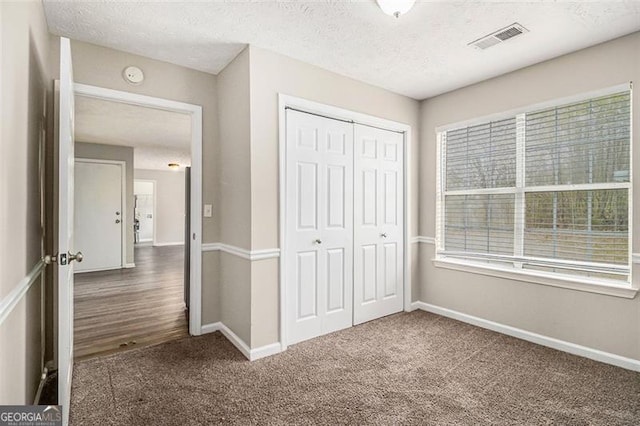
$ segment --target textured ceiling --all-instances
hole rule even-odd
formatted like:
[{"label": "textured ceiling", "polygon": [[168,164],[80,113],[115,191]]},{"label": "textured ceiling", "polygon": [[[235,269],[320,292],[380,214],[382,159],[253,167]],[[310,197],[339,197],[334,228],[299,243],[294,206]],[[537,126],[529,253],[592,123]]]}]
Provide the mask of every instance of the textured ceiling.
[{"label": "textured ceiling", "polygon": [[[254,1],[126,2],[72,2],[45,0],[45,10],[50,29],[53,33],[217,74],[247,44],[253,44],[420,100],[548,59],[640,30],[640,2],[631,0],[591,1],[536,0],[503,2],[495,1],[418,1],[412,10],[398,19],[383,14],[374,0]],[[468,47],[468,43],[515,22],[524,25],[530,32],[484,51]]]},{"label": "textured ceiling", "polygon": [[173,112],[80,96],[76,96],[75,103],[75,139],[82,142],[124,146],[130,146],[134,148],[134,164],[136,168],[168,170],[166,165],[170,162],[177,162],[181,165],[190,165],[191,119],[189,115]]},{"label": "textured ceiling", "polygon": [[168,149],[143,147],[143,148],[134,148],[134,169],[159,170],[163,170],[165,171],[172,170],[168,168],[168,163],[179,163],[181,170],[186,166],[190,166],[191,160],[189,152],[181,151],[176,151]]}]

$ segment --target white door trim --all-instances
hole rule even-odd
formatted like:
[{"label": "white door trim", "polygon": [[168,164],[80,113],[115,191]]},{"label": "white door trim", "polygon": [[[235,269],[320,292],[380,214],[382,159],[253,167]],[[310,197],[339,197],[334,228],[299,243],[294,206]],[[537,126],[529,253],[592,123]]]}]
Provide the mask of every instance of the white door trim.
[{"label": "white door trim", "polygon": [[[127,206],[126,199],[126,162],[117,160],[108,160],[76,157],[75,162],[94,164],[110,164],[119,166],[121,170],[121,202],[122,210],[121,215],[122,219],[121,236],[121,268],[125,268],[127,264],[127,250],[126,231],[128,226],[126,210]],[[88,271],[81,271],[78,273],[88,272],[92,272],[87,270]]]},{"label": "white door trim", "polygon": [[99,99],[114,101],[139,106],[156,108],[167,111],[186,113],[191,116],[191,215],[190,220],[192,233],[191,238],[190,298],[189,321],[189,331],[191,335],[201,335],[202,302],[201,287],[202,254],[201,250],[202,238],[202,220],[201,216],[202,206],[202,106],[160,98],[126,92],[88,85],[75,83],[74,88],[76,95]]},{"label": "white door trim", "polygon": [[410,179],[411,174],[410,163],[411,129],[409,125],[308,100],[279,93],[278,97],[279,141],[279,244],[281,251],[279,263],[279,289],[280,305],[279,314],[280,328],[279,332],[281,345],[283,351],[287,349],[288,341],[287,337],[286,294],[286,249],[286,233],[287,225],[285,192],[286,188],[286,107],[293,108],[341,120],[351,121],[384,129],[404,133],[404,176],[403,180],[404,196],[404,229],[403,233],[404,241],[404,311],[411,311],[411,273],[410,269],[411,249],[411,242],[409,234],[411,227],[411,212],[410,196],[411,192]]},{"label": "white door trim", "polygon": [[[157,181],[154,179],[139,179],[135,178],[135,168],[134,171],[134,188],[136,181],[143,182],[147,182],[153,184],[153,208],[152,212],[153,218],[152,241],[152,245],[156,245],[155,244],[157,240],[156,231],[157,203]],[[135,196],[135,190],[134,192],[134,198]]]}]

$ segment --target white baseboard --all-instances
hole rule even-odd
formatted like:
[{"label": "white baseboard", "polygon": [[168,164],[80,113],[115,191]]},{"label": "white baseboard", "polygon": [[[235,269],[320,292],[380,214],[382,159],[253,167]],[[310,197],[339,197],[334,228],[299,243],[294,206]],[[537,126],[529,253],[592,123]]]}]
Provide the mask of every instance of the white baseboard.
[{"label": "white baseboard", "polygon": [[218,331],[222,331],[222,327],[227,328],[222,322],[214,322],[216,323],[203,324],[201,327],[201,333],[204,334],[212,333]]},{"label": "white baseboard", "polygon": [[251,348],[250,355],[250,360],[252,361],[274,355],[282,352],[281,344],[279,342],[271,344],[252,349]]},{"label": "white baseboard", "polygon": [[248,345],[230,329],[225,325],[221,322],[215,322],[217,323],[206,324],[201,327],[201,334],[211,333],[216,331],[220,331],[243,355],[250,360],[250,349]]},{"label": "white baseboard", "polygon": [[135,263],[126,263],[124,266],[124,268],[128,269],[131,268],[135,268]]},{"label": "white baseboard", "polygon": [[184,245],[184,241],[179,241],[177,242],[163,242],[153,243],[153,246],[156,247],[171,246],[175,246]]},{"label": "white baseboard", "polygon": [[201,327],[201,333],[204,334],[220,331],[249,361],[253,361],[279,353],[282,351],[280,342],[252,349],[238,336],[222,322],[215,322],[217,323],[206,324]]},{"label": "white baseboard", "polygon": [[524,330],[491,321],[427,303],[421,302],[412,302],[412,309],[419,309],[464,322],[544,346],[612,365],[631,370],[640,372],[640,360],[625,357],[572,343]]}]

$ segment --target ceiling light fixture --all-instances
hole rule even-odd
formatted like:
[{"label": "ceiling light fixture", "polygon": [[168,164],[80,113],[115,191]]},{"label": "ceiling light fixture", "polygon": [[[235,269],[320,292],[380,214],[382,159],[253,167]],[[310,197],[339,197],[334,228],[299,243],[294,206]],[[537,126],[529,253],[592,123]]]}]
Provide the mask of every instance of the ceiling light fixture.
[{"label": "ceiling light fixture", "polygon": [[178,170],[179,168],[179,164],[177,163],[169,163],[168,166],[171,170]]},{"label": "ceiling light fixture", "polygon": [[414,6],[416,0],[377,0],[377,3],[384,13],[397,18],[406,13]]}]

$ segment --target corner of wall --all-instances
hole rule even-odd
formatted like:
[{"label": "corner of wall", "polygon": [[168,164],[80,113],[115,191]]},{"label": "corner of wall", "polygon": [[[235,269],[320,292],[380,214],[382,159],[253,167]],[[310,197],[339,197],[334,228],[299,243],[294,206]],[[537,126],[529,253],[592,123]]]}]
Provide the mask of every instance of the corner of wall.
[{"label": "corner of wall", "polygon": [[[0,401],[4,404],[32,404],[41,377],[44,360],[41,355],[50,353],[43,345],[42,315],[46,315],[49,329],[53,310],[46,307],[43,313],[42,243],[45,236],[42,231],[39,164],[41,148],[47,152],[47,166],[52,163],[49,156],[53,150],[53,90],[52,79],[56,74],[52,38],[49,33],[41,2],[0,2],[0,19],[2,31],[2,78],[0,84],[2,119],[2,165],[0,178],[3,203],[0,212],[2,219],[0,250],[4,258],[0,264],[0,303],[2,307],[0,327]],[[47,295],[45,302],[51,305],[52,286],[46,285],[44,291]],[[52,198],[50,193],[45,193],[44,206],[48,206]],[[50,210],[45,208],[47,222],[51,221]],[[47,191],[53,190],[51,180],[47,179]],[[41,138],[43,126],[47,132]]]},{"label": "corner of wall", "polygon": [[[640,312],[640,298],[627,299],[541,285],[534,283],[483,276],[469,272],[446,270],[434,266],[431,260],[435,254],[435,246],[431,244],[420,244],[419,255],[421,288],[420,301],[429,304],[553,338],[640,360],[640,324],[638,320]],[[424,100],[420,104],[421,137],[420,200],[420,236],[432,237],[435,230],[435,211],[432,207],[436,196],[436,140],[435,129],[439,126],[519,108],[564,97],[601,89],[629,81],[640,81],[640,68],[637,61],[640,42],[640,31],[614,40],[581,50]],[[640,240],[640,233],[635,231],[632,244],[637,247]],[[638,143],[638,135],[634,134],[633,146]],[[635,225],[639,223],[640,215],[635,214]],[[639,154],[634,151],[635,160],[640,158]],[[634,107],[639,104],[636,97]]]},{"label": "corner of wall", "polygon": [[279,307],[280,303],[279,298],[279,257],[252,261],[251,264],[251,338],[250,347],[254,349],[277,343],[279,343]]}]

